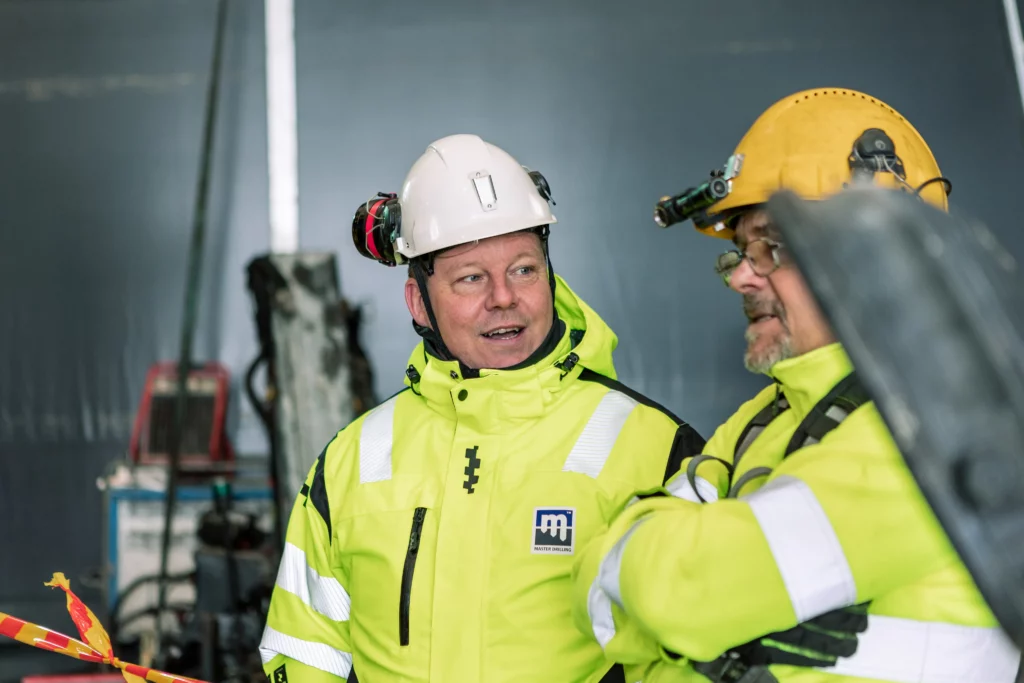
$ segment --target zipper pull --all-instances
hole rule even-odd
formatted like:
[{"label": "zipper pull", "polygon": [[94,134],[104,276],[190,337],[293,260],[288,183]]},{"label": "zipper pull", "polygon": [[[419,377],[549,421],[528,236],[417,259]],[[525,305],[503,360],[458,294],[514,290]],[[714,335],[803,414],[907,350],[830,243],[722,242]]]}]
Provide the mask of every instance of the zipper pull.
[{"label": "zipper pull", "polygon": [[772,418],[777,417],[781,411],[782,403],[785,399],[784,395],[782,392],[782,388],[780,383],[776,382],[776,391],[772,406]]},{"label": "zipper pull", "polygon": [[420,393],[416,388],[422,379],[420,374],[416,369],[414,365],[410,364],[406,370],[405,374],[410,381],[411,386],[410,387],[414,394],[420,397]]},{"label": "zipper pull", "polygon": [[417,384],[421,381],[421,377],[414,365],[410,364],[406,370],[405,374],[413,385]]},{"label": "zipper pull", "polygon": [[414,515],[414,524],[410,536],[408,550],[413,553],[417,552],[420,541],[421,532],[426,510],[425,508],[416,508]]},{"label": "zipper pull", "polygon": [[571,352],[562,363],[556,365],[563,370],[563,372],[559,379],[562,379],[570,373],[579,361],[579,357],[575,352]]}]

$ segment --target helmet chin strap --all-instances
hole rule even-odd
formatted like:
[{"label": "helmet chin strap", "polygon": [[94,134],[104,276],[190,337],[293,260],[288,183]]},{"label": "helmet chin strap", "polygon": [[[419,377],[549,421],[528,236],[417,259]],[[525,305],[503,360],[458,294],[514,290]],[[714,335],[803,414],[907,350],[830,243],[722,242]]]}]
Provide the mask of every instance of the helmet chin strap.
[{"label": "helmet chin strap", "polygon": [[417,283],[425,307],[430,327],[425,327],[413,320],[413,326],[416,333],[428,343],[428,350],[442,361],[458,360],[453,357],[440,335],[439,328],[430,299],[426,280],[428,276],[423,259],[415,259],[411,264],[414,277]]},{"label": "helmet chin strap", "polygon": [[[441,361],[458,361],[464,377],[478,375],[479,370],[469,368],[451,353],[441,336],[429,295],[427,279],[433,272],[432,261],[429,266],[424,258],[415,258],[410,264],[424,304],[430,327],[422,326],[413,319],[412,323],[415,331],[426,342],[427,350]],[[545,225],[533,229],[541,239],[553,302],[556,288],[556,283],[548,246],[549,227]],[[552,331],[557,327],[558,317],[553,304]],[[432,258],[433,254],[426,257]]]}]

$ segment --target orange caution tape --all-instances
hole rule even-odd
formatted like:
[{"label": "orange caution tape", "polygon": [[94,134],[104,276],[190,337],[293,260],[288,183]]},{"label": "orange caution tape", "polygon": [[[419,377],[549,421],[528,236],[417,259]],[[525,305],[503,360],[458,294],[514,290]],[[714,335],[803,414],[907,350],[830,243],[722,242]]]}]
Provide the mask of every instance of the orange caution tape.
[{"label": "orange caution tape", "polygon": [[55,573],[51,581],[43,585],[62,589],[66,594],[68,612],[76,626],[82,640],[77,640],[47,628],[21,620],[0,611],[0,634],[31,646],[90,662],[107,664],[120,669],[127,683],[205,683],[194,679],[175,675],[121,661],[114,655],[109,636],[93,612],[71,590],[70,583],[62,573]]}]

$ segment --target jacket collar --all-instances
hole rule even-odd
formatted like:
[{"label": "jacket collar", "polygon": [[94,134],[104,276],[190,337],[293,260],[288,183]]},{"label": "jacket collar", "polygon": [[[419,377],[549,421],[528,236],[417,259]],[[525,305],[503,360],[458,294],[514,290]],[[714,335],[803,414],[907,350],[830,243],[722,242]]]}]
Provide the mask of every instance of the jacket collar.
[{"label": "jacket collar", "polygon": [[782,390],[795,413],[802,417],[840,381],[854,369],[844,349],[839,343],[833,343],[793,358],[782,361],[776,364],[769,373],[781,386]]},{"label": "jacket collar", "polygon": [[[538,418],[548,413],[583,369],[587,368],[614,379],[616,375],[611,355],[618,342],[616,335],[585,302],[578,298],[561,278],[556,276],[555,308],[565,327],[560,339],[551,351],[532,365],[509,370],[481,369],[478,377],[465,377],[458,361],[444,361],[426,352],[422,341],[412,352],[408,363],[416,372],[407,372],[406,382],[435,412],[453,419],[478,421],[477,428],[487,432],[510,420],[526,420]],[[467,398],[459,399],[463,391]]]},{"label": "jacket collar", "polygon": [[559,365],[565,366],[571,349],[568,330],[551,353],[533,365],[515,370],[494,370],[482,369],[477,377],[463,377],[458,361],[442,361],[425,353],[426,364],[420,372],[421,380],[414,388],[434,411],[451,418],[465,415],[461,403],[472,393],[473,417],[485,424],[510,420],[538,418],[548,412],[550,406],[556,402],[564,388],[574,380],[579,371],[571,368],[567,374]]}]

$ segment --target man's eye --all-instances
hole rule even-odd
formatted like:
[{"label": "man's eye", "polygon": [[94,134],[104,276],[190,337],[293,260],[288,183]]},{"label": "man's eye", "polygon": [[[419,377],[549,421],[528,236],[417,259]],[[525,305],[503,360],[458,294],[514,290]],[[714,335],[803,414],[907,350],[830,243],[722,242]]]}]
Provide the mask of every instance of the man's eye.
[{"label": "man's eye", "polygon": [[524,275],[530,274],[536,271],[536,268],[533,266],[524,266],[517,269],[517,273]]},{"label": "man's eye", "polygon": [[460,279],[464,282],[476,282],[481,279],[481,275],[469,275]]}]

